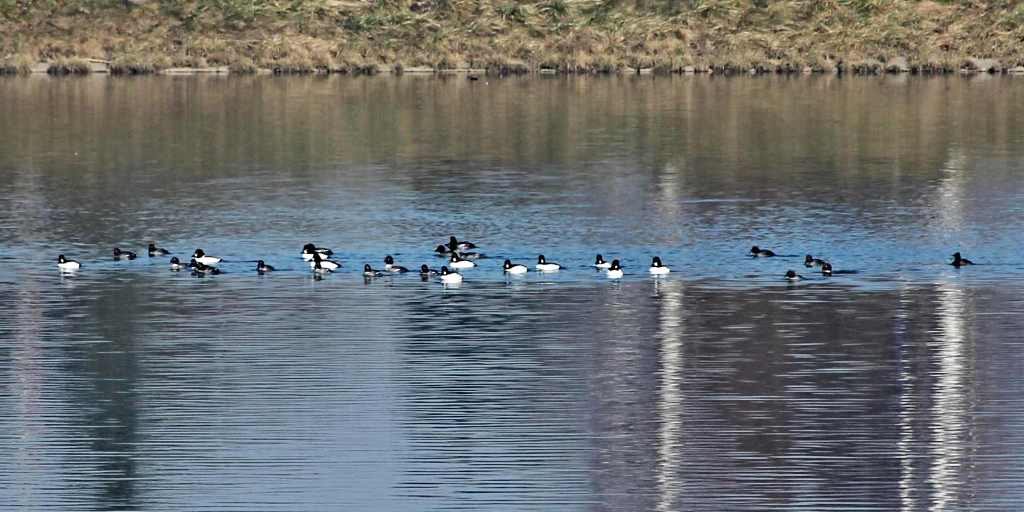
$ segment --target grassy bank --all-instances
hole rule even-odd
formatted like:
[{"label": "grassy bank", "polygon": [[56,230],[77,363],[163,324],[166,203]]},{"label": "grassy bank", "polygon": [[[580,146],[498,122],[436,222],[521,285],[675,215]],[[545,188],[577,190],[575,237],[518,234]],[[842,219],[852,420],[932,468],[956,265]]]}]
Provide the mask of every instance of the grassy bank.
[{"label": "grassy bank", "polygon": [[250,72],[263,68],[285,73],[327,72],[366,73],[416,68],[445,69],[484,69],[496,73],[542,71],[568,73],[661,72],[831,72],[837,70],[866,73],[890,71],[949,72],[963,69],[1004,70],[1024,64],[1024,4],[1010,0],[977,1],[813,0],[377,0],[0,0],[0,73],[27,72],[29,63],[48,62],[53,72],[86,72],[85,59],[103,60],[114,73],[147,73],[169,68],[226,66],[235,72]]}]

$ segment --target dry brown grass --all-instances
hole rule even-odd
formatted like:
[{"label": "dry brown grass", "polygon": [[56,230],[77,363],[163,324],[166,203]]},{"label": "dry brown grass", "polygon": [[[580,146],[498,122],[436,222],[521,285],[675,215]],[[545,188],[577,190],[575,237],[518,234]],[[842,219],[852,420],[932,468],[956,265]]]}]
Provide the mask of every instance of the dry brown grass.
[{"label": "dry brown grass", "polygon": [[86,0],[65,0],[13,14],[0,12],[0,31],[13,36],[0,39],[0,55],[16,55],[53,62],[55,72],[80,72],[72,63],[77,58],[111,59],[114,68],[123,73],[153,72],[171,66],[225,65],[239,71],[265,67],[280,73],[342,72],[363,73],[422,66],[440,70],[471,67],[498,73],[517,73],[548,69],[563,73],[626,73],[648,68],[660,73],[675,73],[692,68],[722,72],[790,72],[839,70],[872,73],[903,68],[886,64],[893,59],[906,59],[909,69],[922,72],[957,71],[970,57],[998,59],[1002,68],[1021,64],[1024,41],[1024,5],[1006,1],[790,0],[693,0],[686,2],[649,1],[642,4],[601,0],[420,0],[357,1],[303,0],[276,2],[268,0],[224,0],[211,5],[194,0],[163,0],[124,10],[117,1],[84,7]]}]

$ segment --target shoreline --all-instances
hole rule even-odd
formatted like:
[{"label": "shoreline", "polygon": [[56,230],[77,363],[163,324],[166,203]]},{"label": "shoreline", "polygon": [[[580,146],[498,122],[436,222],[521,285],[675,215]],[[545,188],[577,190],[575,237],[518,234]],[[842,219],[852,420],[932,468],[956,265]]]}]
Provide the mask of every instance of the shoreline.
[{"label": "shoreline", "polygon": [[0,76],[27,76],[36,75],[61,76],[84,75],[137,76],[153,75],[168,76],[206,75],[267,76],[340,75],[360,76],[375,75],[461,75],[469,77],[485,76],[534,75],[560,76],[699,75],[731,76],[752,75],[840,75],[847,74],[859,76],[904,75],[937,76],[959,75],[968,76],[984,74],[993,75],[1024,76],[1024,66],[1006,67],[990,59],[969,59],[959,69],[912,66],[900,63],[867,62],[846,66],[837,66],[830,69],[806,67],[798,69],[790,67],[755,66],[749,69],[738,69],[728,66],[687,66],[680,69],[638,68],[621,68],[613,70],[580,72],[571,70],[548,68],[505,70],[463,67],[458,68],[406,67],[377,67],[359,70],[320,68],[299,71],[268,68],[238,70],[228,66],[189,67],[184,66],[157,69],[135,70],[119,69],[109,61],[98,59],[69,59],[65,61],[39,62],[15,69],[0,68]]}]

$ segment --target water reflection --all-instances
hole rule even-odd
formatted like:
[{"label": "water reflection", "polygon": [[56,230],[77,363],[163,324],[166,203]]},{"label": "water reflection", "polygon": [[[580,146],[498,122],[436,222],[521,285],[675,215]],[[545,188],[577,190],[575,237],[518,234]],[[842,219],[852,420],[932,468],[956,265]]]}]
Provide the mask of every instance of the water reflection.
[{"label": "water reflection", "polygon": [[[1023,431],[1018,333],[1024,326],[1018,226],[1022,223],[1017,84],[1004,80],[618,80],[497,80],[483,88],[461,80],[332,79],[0,80],[0,236],[0,409],[0,496],[0,502],[24,509],[256,510],[684,510],[1013,509],[1021,499]],[[482,242],[488,255],[459,288],[406,275],[364,281],[357,269],[392,253],[408,266],[439,266],[430,249],[453,233]],[[225,257],[224,274],[201,279],[169,271],[161,258],[111,263],[111,246],[140,248],[151,239],[183,256],[199,245]],[[787,285],[778,278],[800,258],[750,259],[743,254],[753,242],[794,254],[813,253],[860,273]],[[346,268],[321,279],[311,276],[296,252],[309,240],[335,247]],[[562,273],[508,278],[498,269],[503,258],[531,262],[540,251],[570,266]],[[960,245],[1003,265],[951,270],[945,257]],[[624,260],[627,276],[613,283],[587,266],[596,252]],[[75,277],[56,274],[51,251],[70,253],[87,265]],[[643,271],[657,253],[674,269],[666,279],[653,279]],[[280,269],[260,279],[251,267],[258,257]]]},{"label": "water reflection", "polygon": [[974,373],[972,352],[974,341],[968,331],[965,319],[971,312],[971,306],[964,291],[957,284],[946,284],[938,285],[936,301],[939,328],[936,338],[935,398],[931,413],[932,417],[931,433],[934,437],[935,454],[932,460],[929,482],[934,490],[929,508],[936,510],[959,509],[964,505],[960,500],[960,487],[970,480],[970,466],[965,452],[972,443],[970,410],[973,406],[973,397],[969,396]]},{"label": "water reflection", "polygon": [[658,437],[657,480],[660,498],[656,506],[659,511],[675,510],[679,508],[679,490],[677,481],[681,467],[680,454],[683,431],[684,399],[682,392],[683,364],[683,342],[687,334],[683,331],[683,285],[678,282],[663,283],[657,279],[654,283],[659,300],[659,332],[661,363],[660,367],[661,387],[658,409],[660,422]]}]

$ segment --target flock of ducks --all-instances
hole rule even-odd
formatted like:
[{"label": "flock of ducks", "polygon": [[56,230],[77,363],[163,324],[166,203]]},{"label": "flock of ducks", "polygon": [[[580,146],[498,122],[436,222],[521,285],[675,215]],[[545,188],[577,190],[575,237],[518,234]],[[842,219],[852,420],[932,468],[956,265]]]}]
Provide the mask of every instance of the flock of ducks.
[{"label": "flock of ducks", "polygon": [[[438,244],[434,252],[447,259],[448,263],[436,271],[424,263],[420,268],[420,276],[425,281],[435,278],[446,284],[462,283],[463,277],[459,270],[474,268],[478,264],[474,261],[485,256],[472,250],[478,246],[471,242],[458,240],[455,236],[451,236],[447,244]],[[318,278],[342,268],[342,263],[331,259],[334,251],[308,242],[302,249],[301,258],[308,263],[313,274]],[[217,267],[223,258],[207,255],[202,248],[197,248],[187,264],[181,262],[178,257],[170,257],[170,271],[190,270],[197,275],[214,275],[222,273]],[[408,268],[396,264],[392,255],[386,255],[383,269],[375,269],[369,263],[363,266],[363,275],[368,278],[409,272]],[[607,261],[598,253],[592,266],[606,275],[610,279],[621,279],[624,274],[619,259]],[[851,274],[857,271],[833,271],[831,263],[807,254],[804,263],[805,267],[819,269],[823,276],[828,277],[834,274]],[[542,253],[533,269],[540,272],[557,272],[564,268],[560,263],[548,261]],[[61,272],[75,272],[83,267],[78,261],[67,259],[62,253],[58,258],[58,267]],[[671,271],[658,256],[654,256],[648,271],[652,276],[668,275]],[[514,263],[506,258],[503,263],[503,271],[510,275],[526,274],[530,270],[526,265]],[[136,253],[115,247],[112,252],[114,260],[132,260],[138,257]],[[150,242],[147,249],[149,257],[167,256],[171,252]],[[752,257],[774,257],[777,253],[754,245],[749,252]],[[950,265],[958,268],[975,264],[956,252]],[[263,274],[273,272],[275,268],[259,259],[256,263],[256,273]],[[797,281],[805,278],[790,269],[783,277],[788,281]]]}]

